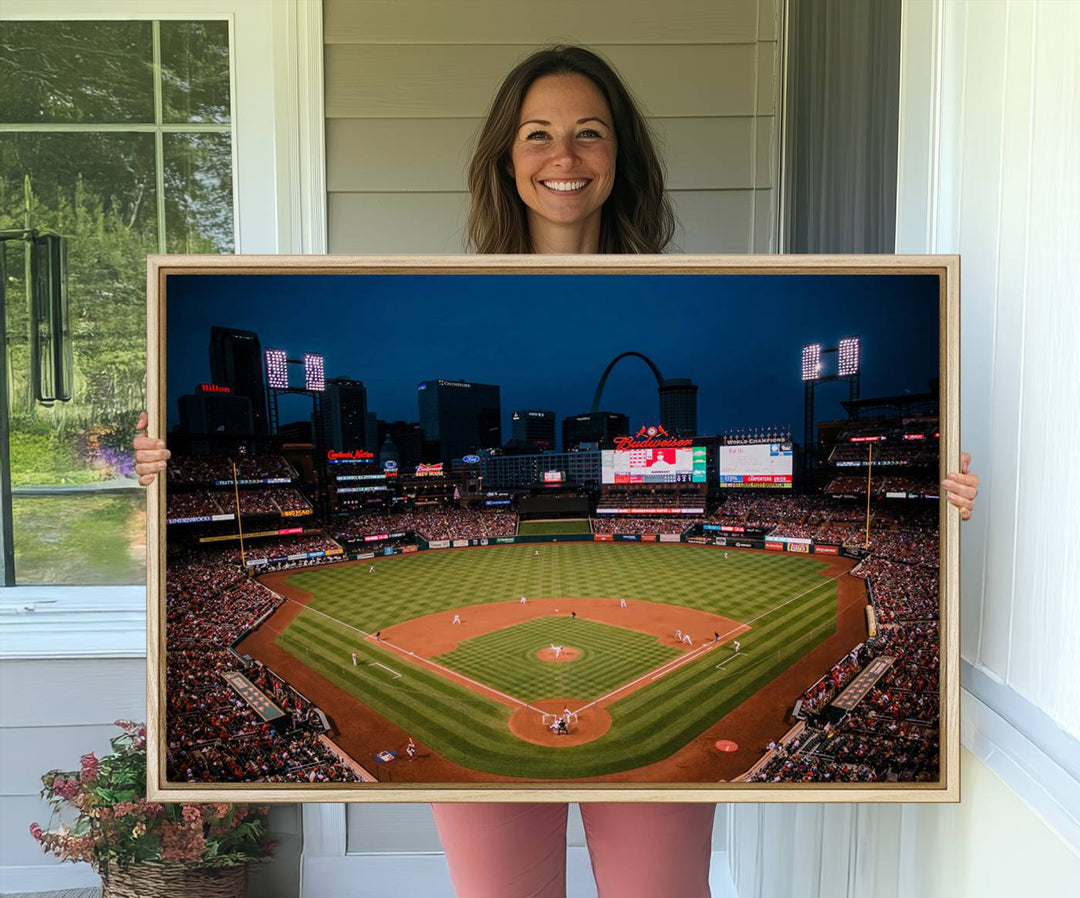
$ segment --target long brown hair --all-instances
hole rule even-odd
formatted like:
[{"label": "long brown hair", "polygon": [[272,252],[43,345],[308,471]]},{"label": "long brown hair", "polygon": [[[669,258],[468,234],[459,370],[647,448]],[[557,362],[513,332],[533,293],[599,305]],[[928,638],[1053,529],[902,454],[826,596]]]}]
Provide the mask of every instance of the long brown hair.
[{"label": "long brown hair", "polygon": [[617,145],[614,185],[602,209],[599,248],[600,254],[659,253],[670,243],[674,230],[674,216],[664,190],[664,173],[645,119],[632,96],[610,65],[593,52],[579,46],[557,46],[535,52],[512,69],[498,90],[482,128],[467,176],[471,199],[467,229],[468,247],[478,253],[532,253],[526,213],[510,171],[510,152],[523,100],[532,83],[544,76],[558,74],[581,74],[597,85],[611,110]]}]

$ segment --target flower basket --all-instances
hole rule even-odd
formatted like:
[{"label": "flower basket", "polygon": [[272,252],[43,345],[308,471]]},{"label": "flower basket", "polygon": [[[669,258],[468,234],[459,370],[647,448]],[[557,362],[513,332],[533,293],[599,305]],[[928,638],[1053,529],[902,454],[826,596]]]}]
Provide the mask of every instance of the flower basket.
[{"label": "flower basket", "polygon": [[144,862],[124,868],[112,867],[102,878],[102,898],[182,898],[246,898],[247,866],[243,865],[216,869],[201,869],[178,863],[164,863]]},{"label": "flower basket", "polygon": [[48,831],[35,821],[29,831],[44,849],[61,860],[90,863],[103,879],[103,898],[244,898],[248,865],[268,860],[274,850],[267,833],[267,809],[222,802],[194,803],[163,803],[146,800],[146,727],[130,721],[116,721],[124,733],[110,740],[114,752],[100,758],[93,754],[83,755],[79,771],[52,770],[42,776],[42,796],[53,809],[53,824],[61,814],[67,821]]}]

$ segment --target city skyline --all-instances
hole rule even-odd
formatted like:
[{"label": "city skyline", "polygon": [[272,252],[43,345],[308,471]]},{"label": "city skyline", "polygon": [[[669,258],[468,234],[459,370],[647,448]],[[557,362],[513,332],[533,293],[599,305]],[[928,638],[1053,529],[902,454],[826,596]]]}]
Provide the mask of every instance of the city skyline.
[{"label": "city skyline", "polygon": [[[925,392],[938,370],[938,289],[935,277],[909,275],[535,275],[173,275],[169,277],[167,388],[169,429],[177,422],[177,397],[211,380],[208,353],[211,326],[255,330],[263,348],[282,348],[294,359],[309,351],[324,355],[327,377],[347,376],[365,383],[369,409],[386,421],[419,421],[417,385],[438,378],[499,385],[504,439],[512,432],[510,414],[519,409],[552,408],[558,419],[588,412],[598,380],[611,359],[630,350],[650,357],[666,379],[689,378],[698,388],[698,430],[702,435],[737,429],[788,425],[797,440],[802,432],[801,349],[807,342],[835,346],[843,336],[860,336],[863,348],[862,397]],[[627,413],[632,430],[660,421],[656,379],[643,361],[628,358],[611,370],[600,410]],[[847,398],[847,388],[839,385],[818,389],[817,421],[844,416],[839,400]],[[284,423],[310,417],[310,399],[283,396],[280,419]]]}]

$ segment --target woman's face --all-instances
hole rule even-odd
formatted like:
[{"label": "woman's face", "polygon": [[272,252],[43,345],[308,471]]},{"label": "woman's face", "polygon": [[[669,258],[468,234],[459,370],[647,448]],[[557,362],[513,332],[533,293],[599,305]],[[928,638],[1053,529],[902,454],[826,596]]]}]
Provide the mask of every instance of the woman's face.
[{"label": "woman's face", "polygon": [[598,229],[602,206],[611,193],[615,176],[616,144],[612,115],[601,92],[589,78],[577,73],[542,76],[534,82],[526,93],[519,114],[519,124],[511,149],[511,165],[518,192],[527,209],[531,235],[536,241],[538,229],[551,228],[559,230],[589,226]]}]

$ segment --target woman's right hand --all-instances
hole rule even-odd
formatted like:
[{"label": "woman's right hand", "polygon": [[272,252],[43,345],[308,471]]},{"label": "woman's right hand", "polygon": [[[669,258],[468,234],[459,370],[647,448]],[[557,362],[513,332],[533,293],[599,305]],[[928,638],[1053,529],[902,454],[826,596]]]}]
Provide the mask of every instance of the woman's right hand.
[{"label": "woman's right hand", "polygon": [[165,470],[167,460],[171,454],[163,440],[152,438],[145,433],[148,423],[148,416],[145,411],[140,413],[136,428],[140,433],[133,439],[133,447],[135,451],[135,471],[138,476],[139,483],[144,486],[151,485],[158,473]]}]

